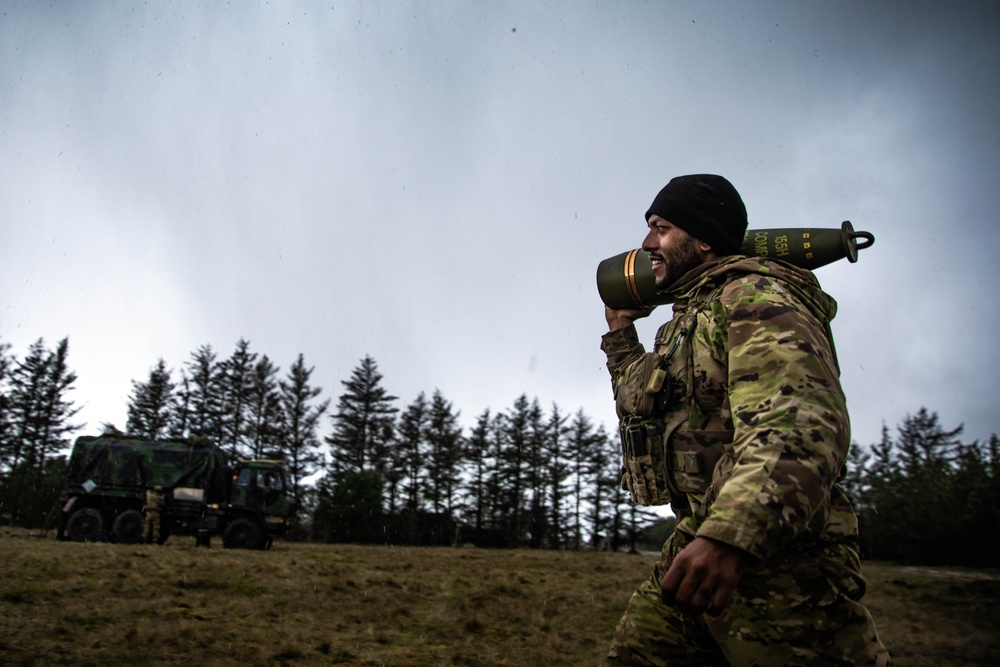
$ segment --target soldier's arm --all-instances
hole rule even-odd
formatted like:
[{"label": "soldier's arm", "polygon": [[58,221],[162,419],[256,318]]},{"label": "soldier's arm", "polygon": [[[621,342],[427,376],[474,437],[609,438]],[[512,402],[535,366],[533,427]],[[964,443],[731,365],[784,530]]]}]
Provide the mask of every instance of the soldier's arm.
[{"label": "soldier's arm", "polygon": [[717,496],[698,534],[738,547],[763,560],[790,541],[828,508],[830,492],[844,464],[850,439],[847,412],[832,349],[823,324],[798,299],[774,282],[757,277],[728,286],[722,296],[728,330],[729,398],[735,428],[733,472],[717,490]]},{"label": "soldier's arm", "polygon": [[645,350],[639,339],[632,320],[620,314],[633,311],[616,311],[606,307],[609,330],[602,338],[601,348],[607,356],[607,366],[614,382],[625,367],[643,355]]}]

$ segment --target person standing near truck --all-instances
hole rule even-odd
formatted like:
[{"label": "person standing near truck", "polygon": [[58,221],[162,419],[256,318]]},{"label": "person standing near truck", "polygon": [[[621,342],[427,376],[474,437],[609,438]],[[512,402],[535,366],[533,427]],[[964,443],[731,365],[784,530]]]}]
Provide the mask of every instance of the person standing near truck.
[{"label": "person standing near truck", "polygon": [[157,544],[161,544],[165,541],[162,523],[162,513],[166,499],[166,495],[161,485],[156,485],[145,492],[145,512],[143,536],[145,543],[150,544],[155,540]]}]

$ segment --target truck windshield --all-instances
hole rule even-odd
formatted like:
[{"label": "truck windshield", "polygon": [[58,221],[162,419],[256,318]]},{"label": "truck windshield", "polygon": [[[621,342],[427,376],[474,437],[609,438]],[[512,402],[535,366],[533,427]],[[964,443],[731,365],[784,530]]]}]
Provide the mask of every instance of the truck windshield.
[{"label": "truck windshield", "polygon": [[283,491],[283,479],[281,473],[276,470],[260,470],[258,473],[258,486],[273,491]]}]

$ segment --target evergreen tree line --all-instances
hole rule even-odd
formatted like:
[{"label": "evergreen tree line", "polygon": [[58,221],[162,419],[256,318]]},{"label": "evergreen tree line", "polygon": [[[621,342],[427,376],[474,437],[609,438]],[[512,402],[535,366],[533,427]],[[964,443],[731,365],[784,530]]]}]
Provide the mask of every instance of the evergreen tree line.
[{"label": "evergreen tree line", "polygon": [[[484,545],[565,548],[634,545],[654,515],[630,503],[620,486],[618,442],[580,410],[568,415],[555,404],[547,411],[523,394],[505,411],[483,410],[468,429],[461,426],[459,413],[438,389],[403,404],[385,389],[375,359],[365,356],[346,381],[334,411],[311,381],[312,372],[300,354],[284,374],[267,356],[251,352],[249,343],[240,339],[229,358],[220,359],[210,345],[199,347],[175,377],[161,358],[142,381],[133,381],[127,407],[126,433],[150,439],[206,437],[220,444],[232,458],[281,459],[290,475],[290,493],[301,508],[296,538],[324,541],[435,544],[472,543]],[[1000,445],[994,433],[987,442],[961,442],[962,426],[946,431],[935,414],[923,408],[900,423],[896,439],[884,427],[881,442],[867,447],[852,445],[845,479],[841,483],[859,512],[861,554],[868,558],[922,563],[999,566],[1000,558],[989,537],[1000,525]],[[50,518],[64,485],[65,459],[77,412],[70,397],[76,377],[67,364],[68,338],[49,351],[40,338],[20,360],[10,354],[10,346],[0,341],[0,515],[8,521],[36,528]],[[119,432],[112,424],[103,424],[104,432]],[[329,435],[320,436],[321,427],[328,424]]]},{"label": "evergreen tree line", "polygon": [[10,354],[10,344],[0,341],[0,522],[40,525],[51,513],[52,503],[64,491],[66,463],[60,452],[67,447],[69,435],[81,427],[72,421],[80,409],[74,407],[69,395],[77,378],[68,365],[69,341],[65,338],[56,345],[55,350],[48,350],[42,338],[32,344],[23,358],[19,360]]},{"label": "evergreen tree line", "polygon": [[[150,439],[204,438],[219,444],[231,459],[278,459],[289,473],[289,493],[300,509],[295,538],[329,541],[437,544],[465,542],[495,546],[578,548],[586,545],[615,548],[627,543],[634,548],[641,527],[655,515],[630,505],[620,487],[617,442],[580,410],[568,416],[555,403],[547,413],[537,400],[521,395],[506,412],[483,411],[467,434],[459,422],[460,414],[440,391],[421,393],[407,405],[384,389],[375,359],[365,356],[344,385],[335,410],[311,381],[312,371],[301,354],[285,373],[265,355],[254,353],[242,338],[230,356],[221,359],[209,344],[197,348],[175,376],[161,357],[142,381],[132,381],[124,431],[106,422],[101,430]],[[51,354],[40,339],[23,363],[8,355],[9,345],[2,346],[0,494],[6,519],[25,525],[40,525],[62,488],[69,435],[80,428],[67,420],[76,412],[67,396],[76,377],[65,369],[67,339]],[[39,405],[16,413],[7,406],[21,405],[27,377],[57,399],[48,401],[62,410],[42,411]],[[21,433],[21,424],[33,420],[48,426],[47,449]],[[47,465],[48,503],[37,493],[38,483],[27,483],[28,459],[38,479]],[[61,359],[62,375],[37,371],[50,359]],[[319,432],[327,423],[331,432],[324,437]]]},{"label": "evergreen tree line", "polygon": [[859,520],[861,554],[867,558],[924,564],[1000,567],[1000,553],[995,536],[1000,532],[1000,442],[995,433],[985,442],[961,442],[962,425],[948,431],[941,425],[937,414],[922,407],[915,415],[907,415],[898,426],[895,439],[884,426],[881,441],[867,448],[851,447],[847,476],[841,483],[854,504]]}]

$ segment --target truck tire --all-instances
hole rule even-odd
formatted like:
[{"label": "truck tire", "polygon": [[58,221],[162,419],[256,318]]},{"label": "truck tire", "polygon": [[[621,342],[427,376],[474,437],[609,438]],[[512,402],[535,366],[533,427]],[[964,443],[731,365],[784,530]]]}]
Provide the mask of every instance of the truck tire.
[{"label": "truck tire", "polygon": [[94,508],[85,507],[78,510],[71,515],[67,523],[66,532],[70,540],[84,542],[103,541],[105,537],[103,519],[99,511]]},{"label": "truck tire", "polygon": [[228,524],[223,533],[223,544],[225,548],[234,548],[251,549],[258,548],[262,542],[262,532],[256,523],[248,519],[237,519]]},{"label": "truck tire", "polygon": [[143,534],[144,520],[142,513],[136,510],[127,510],[117,515],[112,526],[112,532],[116,540],[121,543],[128,544],[135,544],[140,542]]}]

